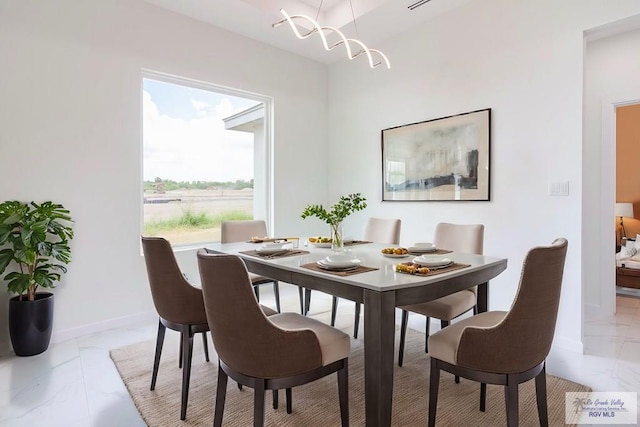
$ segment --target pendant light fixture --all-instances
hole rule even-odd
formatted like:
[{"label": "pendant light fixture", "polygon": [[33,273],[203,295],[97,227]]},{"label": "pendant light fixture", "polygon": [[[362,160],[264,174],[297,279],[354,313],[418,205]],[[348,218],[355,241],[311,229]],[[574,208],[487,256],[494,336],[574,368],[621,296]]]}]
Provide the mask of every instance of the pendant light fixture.
[{"label": "pendant light fixture", "polygon": [[[348,38],[340,31],[336,28],[328,26],[320,26],[317,21],[305,15],[290,15],[283,9],[279,9],[284,18],[281,20],[272,24],[272,27],[275,28],[287,22],[295,35],[298,39],[305,39],[314,34],[318,34],[326,51],[330,51],[339,46],[344,46],[349,59],[353,59],[361,55],[366,55],[369,64],[372,69],[384,64],[390,70],[390,63],[387,57],[380,51],[376,49],[371,49],[358,39]],[[303,33],[300,32],[295,24],[295,20],[304,21],[311,25],[311,29]],[[356,36],[359,37],[352,2],[349,0],[353,22],[355,28]],[[339,40],[331,44],[327,40],[327,35],[331,35],[332,33],[338,36]],[[317,16],[319,16],[322,5],[321,0]]]}]

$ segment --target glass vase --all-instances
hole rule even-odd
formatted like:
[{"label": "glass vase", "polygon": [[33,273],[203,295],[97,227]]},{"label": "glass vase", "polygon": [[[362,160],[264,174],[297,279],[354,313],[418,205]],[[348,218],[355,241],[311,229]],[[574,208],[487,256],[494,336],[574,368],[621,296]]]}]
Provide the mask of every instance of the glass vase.
[{"label": "glass vase", "polygon": [[331,249],[335,252],[342,252],[344,247],[343,235],[342,222],[335,224],[330,224]]}]

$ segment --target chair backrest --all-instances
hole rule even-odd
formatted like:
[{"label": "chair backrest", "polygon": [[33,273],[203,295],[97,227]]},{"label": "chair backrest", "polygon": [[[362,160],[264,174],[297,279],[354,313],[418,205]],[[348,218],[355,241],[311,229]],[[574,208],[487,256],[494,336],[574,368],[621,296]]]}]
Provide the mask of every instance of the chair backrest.
[{"label": "chair backrest", "polygon": [[476,254],[483,254],[484,225],[480,224],[464,224],[438,223],[434,235],[434,243],[437,248],[447,249],[457,252]]},{"label": "chair backrest", "polygon": [[322,366],[322,354],[319,342],[314,332],[309,329],[285,330],[272,323],[261,309],[253,291],[246,267],[242,259],[234,255],[212,254],[201,248],[197,254],[202,287],[207,317],[215,348],[221,360],[231,368],[245,375],[261,378],[272,378],[296,375]]},{"label": "chair backrest", "polygon": [[166,239],[158,237],[141,237],[148,279],[154,304],[158,315],[168,321],[181,324],[206,324],[206,318],[202,293],[200,289],[193,286],[185,279],[178,265],[170,244]]},{"label": "chair backrest", "polygon": [[235,220],[233,221],[224,221],[221,225],[221,243],[227,243],[245,241],[250,239],[253,237],[267,237],[267,231],[266,222],[263,220]]},{"label": "chair backrest", "polygon": [[520,281],[517,293],[510,310],[499,324],[489,328],[468,327],[462,333],[457,353],[457,361],[459,365],[490,372],[501,373],[511,373],[524,372],[542,363],[549,353],[555,329],[568,242],[563,238],[557,238],[550,246],[534,247],[528,253],[523,263]]},{"label": "chair backrest", "polygon": [[369,217],[365,230],[364,239],[375,243],[388,244],[399,244],[400,239],[401,223],[401,219],[389,219]]}]

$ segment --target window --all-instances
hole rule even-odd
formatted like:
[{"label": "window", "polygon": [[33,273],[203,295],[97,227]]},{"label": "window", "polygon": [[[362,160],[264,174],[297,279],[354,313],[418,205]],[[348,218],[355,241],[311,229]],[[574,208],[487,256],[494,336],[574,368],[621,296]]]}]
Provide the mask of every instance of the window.
[{"label": "window", "polygon": [[266,162],[267,154],[265,138],[265,101],[236,91],[188,80],[145,73],[142,80],[143,138],[143,235],[165,237],[173,246],[192,245],[220,240],[220,223],[226,220],[266,218]]}]

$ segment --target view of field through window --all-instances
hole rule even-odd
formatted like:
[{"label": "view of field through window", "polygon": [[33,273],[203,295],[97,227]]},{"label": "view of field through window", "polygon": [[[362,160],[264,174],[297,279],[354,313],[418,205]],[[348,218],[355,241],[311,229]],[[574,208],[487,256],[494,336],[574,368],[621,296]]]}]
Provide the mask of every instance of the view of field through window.
[{"label": "view of field through window", "polygon": [[143,235],[164,237],[174,246],[220,241],[220,225],[223,220],[253,219],[254,133],[226,130],[223,119],[257,105],[257,101],[203,89],[143,77],[143,204],[144,218]]}]

